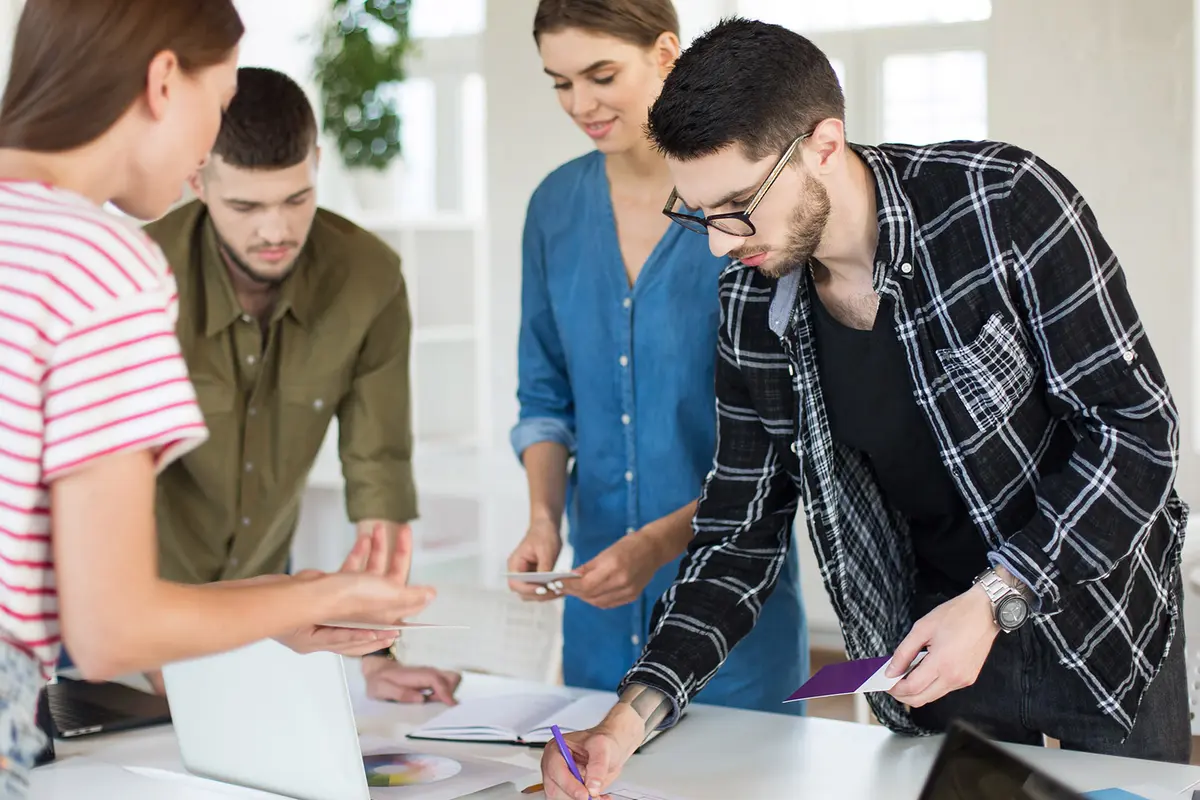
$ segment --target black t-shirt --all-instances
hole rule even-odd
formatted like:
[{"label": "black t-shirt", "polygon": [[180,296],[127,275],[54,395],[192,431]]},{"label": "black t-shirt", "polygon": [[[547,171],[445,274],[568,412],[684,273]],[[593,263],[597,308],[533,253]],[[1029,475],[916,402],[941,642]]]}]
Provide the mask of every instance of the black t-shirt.
[{"label": "black t-shirt", "polygon": [[974,525],[941,457],[929,424],[917,405],[906,356],[893,326],[890,300],[881,298],[873,331],[851,329],[834,319],[814,291],[814,312],[819,376],[834,440],[865,454],[887,501],[910,525],[921,590],[955,594],[968,590],[973,579],[988,566],[986,540]]}]

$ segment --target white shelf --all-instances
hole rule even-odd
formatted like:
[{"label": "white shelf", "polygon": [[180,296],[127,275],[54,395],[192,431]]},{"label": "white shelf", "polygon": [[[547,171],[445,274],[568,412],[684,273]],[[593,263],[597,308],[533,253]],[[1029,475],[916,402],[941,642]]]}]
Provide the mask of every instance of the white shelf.
[{"label": "white shelf", "polygon": [[418,324],[413,331],[413,344],[441,343],[474,342],[476,338],[476,330],[474,325],[445,325],[422,327]]}]

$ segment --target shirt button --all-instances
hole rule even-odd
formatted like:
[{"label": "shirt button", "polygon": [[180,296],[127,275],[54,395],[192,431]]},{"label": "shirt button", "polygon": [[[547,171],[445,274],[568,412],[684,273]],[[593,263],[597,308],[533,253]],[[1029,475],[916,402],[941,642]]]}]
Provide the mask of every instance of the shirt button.
[{"label": "shirt button", "polygon": [[623,307],[627,309],[631,308],[632,302],[631,298],[626,297],[623,301]]},{"label": "shirt button", "polygon": [[241,524],[245,527],[249,527],[251,523],[251,519],[248,517],[242,517]]},{"label": "shirt button", "polygon": [[235,557],[232,557],[229,562],[230,566],[236,568],[239,564],[239,559]]},{"label": "shirt button", "polygon": [[627,471],[625,474],[625,480],[628,482],[632,482],[635,474],[631,471]]},{"label": "shirt button", "polygon": [[245,466],[245,470],[248,474],[249,473],[253,471],[253,464],[250,462],[246,462]]},{"label": "shirt button", "polygon": [[248,410],[248,416],[253,417],[257,415],[257,408],[251,406]]},{"label": "shirt button", "polygon": [[628,358],[625,354],[619,357],[619,362],[622,367],[626,367],[628,364]]},{"label": "shirt button", "polygon": [[628,426],[631,422],[631,417],[627,414],[623,414],[621,418],[622,424]]},{"label": "shirt button", "polygon": [[631,535],[635,533],[636,529],[632,527],[627,527],[625,531],[626,535]]},{"label": "shirt button", "polygon": [[632,644],[636,646],[640,644],[640,638],[637,634],[633,634],[631,638]]},{"label": "shirt button", "polygon": [[792,441],[790,449],[795,454],[799,454],[800,450],[800,446],[798,442]]},{"label": "shirt button", "polygon": [[913,268],[911,264],[906,262],[901,265],[900,270],[902,273],[907,275],[913,273]]},{"label": "shirt button", "polygon": [[247,314],[242,314],[240,318],[243,323],[250,323],[253,321],[251,316]]},{"label": "shirt button", "polygon": [[247,364],[251,366],[255,364],[257,360],[256,356],[252,355],[248,355],[245,360]]},{"label": "shirt button", "polygon": [[312,405],[314,410],[320,411],[324,405],[323,399],[319,398],[314,400]]},{"label": "shirt button", "polygon": [[1124,353],[1123,355],[1124,363],[1131,364],[1135,361],[1136,355],[1134,351],[1130,350]]},{"label": "shirt button", "polygon": [[794,377],[795,373],[795,369],[793,365],[789,363],[788,367],[789,375]]}]

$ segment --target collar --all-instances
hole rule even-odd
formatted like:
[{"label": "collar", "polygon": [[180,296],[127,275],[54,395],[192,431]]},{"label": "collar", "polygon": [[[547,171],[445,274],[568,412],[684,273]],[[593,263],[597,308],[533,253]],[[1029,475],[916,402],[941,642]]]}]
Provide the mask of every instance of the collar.
[{"label": "collar", "polygon": [[[233,324],[243,313],[235,293],[229,273],[229,267],[221,251],[211,217],[204,213],[201,225],[200,267],[203,272],[206,302],[205,313],[205,335],[211,337]],[[280,295],[272,313],[271,325],[289,313],[302,327],[306,327],[311,317],[315,299],[312,295],[311,267],[314,247],[311,236],[299,255],[293,271],[280,287]]]},{"label": "collar", "polygon": [[916,272],[917,235],[914,210],[891,158],[881,148],[854,144],[847,145],[862,158],[873,174],[875,186],[878,229],[878,241],[876,253],[876,287],[881,286],[884,276],[880,271],[896,273],[901,279],[911,280]]}]

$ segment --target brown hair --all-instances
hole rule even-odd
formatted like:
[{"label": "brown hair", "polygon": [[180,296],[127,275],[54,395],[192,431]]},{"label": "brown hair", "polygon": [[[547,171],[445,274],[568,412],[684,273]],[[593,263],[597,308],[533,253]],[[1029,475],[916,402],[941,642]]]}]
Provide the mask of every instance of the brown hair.
[{"label": "brown hair", "polygon": [[298,165],[310,156],[317,142],[317,124],[313,109],[302,88],[286,74],[266,68],[244,67],[238,70],[238,91],[224,116],[213,154],[232,166],[245,169],[279,169]]},{"label": "brown hair", "polygon": [[677,13],[671,0],[540,0],[535,16],[533,34],[537,43],[542,35],[573,28],[610,36],[644,48],[652,47],[662,33],[669,32],[679,36],[680,27]]},{"label": "brown hair", "polygon": [[16,31],[9,78],[0,107],[0,146],[42,152],[63,152],[91,143],[112,127],[145,90],[148,65],[159,52],[172,51],[185,72],[192,72],[225,61],[245,30],[231,0],[26,0]]}]

